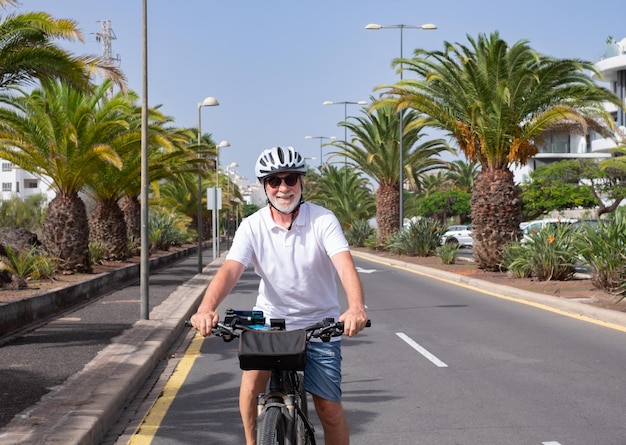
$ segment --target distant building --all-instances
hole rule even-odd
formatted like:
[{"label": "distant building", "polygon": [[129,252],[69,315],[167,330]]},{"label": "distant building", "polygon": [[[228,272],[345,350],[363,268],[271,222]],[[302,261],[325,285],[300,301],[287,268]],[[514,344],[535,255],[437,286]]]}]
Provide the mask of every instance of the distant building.
[{"label": "distant building", "polygon": [[49,186],[50,182],[47,178],[43,179],[15,166],[15,165],[5,160],[0,159],[0,177],[1,191],[0,200],[8,200],[16,196],[23,199],[36,194],[43,194],[47,196],[49,201],[54,198],[54,193]]},{"label": "distant building", "polygon": [[[539,147],[539,153],[529,160],[528,164],[521,168],[514,169],[516,183],[520,183],[528,179],[528,175],[541,164],[555,162],[567,159],[577,159],[581,158],[602,159],[610,157],[610,151],[618,145],[613,140],[604,138],[592,131],[588,134],[562,133],[551,135],[547,141]],[[617,95],[626,107],[626,37],[619,42],[615,42],[612,38],[608,43],[604,56],[595,66],[603,75],[602,82],[608,83],[607,87]],[[617,134],[618,139],[626,143],[626,118],[624,110],[610,105],[607,109],[612,115],[618,129]]]}]

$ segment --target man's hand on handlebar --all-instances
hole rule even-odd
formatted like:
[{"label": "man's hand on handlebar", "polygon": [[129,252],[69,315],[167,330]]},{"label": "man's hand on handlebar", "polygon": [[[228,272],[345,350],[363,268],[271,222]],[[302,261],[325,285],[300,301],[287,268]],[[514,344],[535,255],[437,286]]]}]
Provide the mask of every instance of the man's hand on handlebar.
[{"label": "man's hand on handlebar", "polygon": [[201,335],[205,337],[210,336],[212,332],[211,331],[214,326],[216,326],[219,320],[219,316],[216,312],[212,311],[208,311],[206,312],[198,312],[192,316],[190,320],[193,327],[200,332]]},{"label": "man's hand on handlebar", "polygon": [[344,334],[349,336],[353,336],[365,328],[368,320],[367,315],[364,308],[349,308],[339,317],[339,321],[344,323]]}]

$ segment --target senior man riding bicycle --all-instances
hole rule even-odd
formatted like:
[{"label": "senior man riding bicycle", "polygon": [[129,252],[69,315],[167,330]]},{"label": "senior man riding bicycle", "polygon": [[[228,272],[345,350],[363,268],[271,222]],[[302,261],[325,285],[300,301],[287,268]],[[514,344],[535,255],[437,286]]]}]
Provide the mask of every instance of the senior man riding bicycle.
[{"label": "senior man riding bicycle", "polygon": [[[255,172],[265,191],[268,205],[242,221],[224,262],[207,288],[203,300],[190,322],[203,336],[208,336],[219,319],[216,309],[231,291],[247,267],[252,265],[261,279],[255,309],[262,310],[268,318],[284,318],[288,329],[301,329],[329,317],[345,322],[344,333],[352,337],[365,327],[367,320],[362,287],[349,247],[337,218],[330,210],[303,200],[303,177],[307,171],[304,158],[293,147],[273,147],[262,152],[256,163]],[[315,408],[323,427],[326,445],[349,445],[349,431],[341,401],[341,360],[340,337],[330,342],[311,342],[307,348],[307,362],[304,374],[304,387],[313,397]],[[240,390],[239,403],[247,444],[255,444],[256,396],[265,390],[270,371],[243,371]],[[347,309],[341,316],[335,278],[338,274],[347,297]]]}]

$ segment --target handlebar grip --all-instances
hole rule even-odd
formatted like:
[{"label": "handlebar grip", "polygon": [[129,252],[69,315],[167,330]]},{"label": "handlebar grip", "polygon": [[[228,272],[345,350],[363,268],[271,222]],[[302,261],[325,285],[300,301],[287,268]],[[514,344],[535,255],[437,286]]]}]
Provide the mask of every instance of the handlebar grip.
[{"label": "handlebar grip", "polygon": [[371,327],[371,321],[369,318],[366,323],[365,327]]}]

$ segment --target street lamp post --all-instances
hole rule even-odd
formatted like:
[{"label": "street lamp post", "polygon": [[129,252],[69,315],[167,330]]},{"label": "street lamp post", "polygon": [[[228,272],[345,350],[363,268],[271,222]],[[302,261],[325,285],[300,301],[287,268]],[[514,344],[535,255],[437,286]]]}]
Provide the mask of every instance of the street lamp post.
[{"label": "street lamp post", "polygon": [[[346,149],[348,144],[347,135],[347,105],[365,105],[369,102],[365,101],[324,101],[322,105],[344,105],[344,149]],[[344,187],[347,183],[347,177],[348,173],[347,168],[347,157],[344,156],[344,167],[345,171],[344,180],[345,182]]]},{"label": "street lamp post", "polygon": [[[202,202],[203,195],[202,188],[202,171],[200,170],[198,174],[197,184],[198,190],[197,220],[198,242],[197,248],[198,266],[198,273],[201,273],[203,268],[202,250],[203,232],[203,226],[202,215],[203,211]],[[213,97],[209,96],[200,103],[198,103],[198,150],[200,149],[202,133],[201,130],[201,110],[203,107],[214,106],[219,106],[219,102]]]},{"label": "street lamp post", "polygon": [[[402,109],[399,113],[400,124],[399,129],[399,194],[399,229],[402,229],[404,224],[403,197],[404,170],[403,147],[403,113]],[[403,29],[433,30],[437,29],[437,26],[433,24],[413,25],[402,24],[392,25],[387,25],[373,24],[374,23],[366,25],[365,29],[371,30],[390,29],[400,29],[400,59],[403,59]],[[402,63],[400,69],[400,79],[403,80],[403,76]]]},{"label": "street lamp post", "polygon": [[230,143],[224,140],[216,145],[216,157],[215,161],[216,177],[216,183],[214,191],[214,202],[213,221],[213,261],[218,257],[217,252],[219,252],[219,214],[218,195],[217,191],[219,187],[219,152],[220,148],[230,147]]},{"label": "street lamp post", "polygon": [[140,318],[144,320],[149,320],[149,235],[148,231],[149,217],[149,207],[148,203],[149,193],[149,188],[148,135],[148,33],[148,7],[147,0],[143,0],[142,5],[142,88],[141,141],[141,179],[141,189],[140,194],[141,212],[140,217],[141,221],[140,236]]},{"label": "street lamp post", "polygon": [[323,144],[323,140],[326,139],[333,140],[337,138],[334,136],[305,136],[305,139],[309,140],[314,139],[319,139],[320,141],[320,165],[319,163],[320,169],[321,169],[323,162],[323,150],[322,152]]}]

